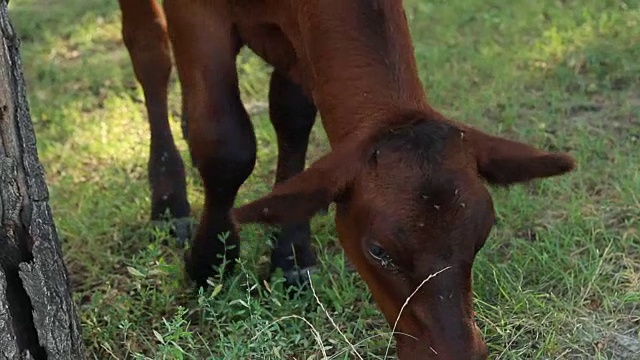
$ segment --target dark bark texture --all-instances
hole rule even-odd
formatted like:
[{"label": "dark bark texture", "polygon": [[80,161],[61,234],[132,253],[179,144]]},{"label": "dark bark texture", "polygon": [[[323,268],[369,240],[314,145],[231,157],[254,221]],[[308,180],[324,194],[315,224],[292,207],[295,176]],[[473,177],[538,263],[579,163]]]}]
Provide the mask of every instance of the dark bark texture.
[{"label": "dark bark texture", "polygon": [[38,157],[34,132],[29,112],[19,50],[19,40],[8,18],[7,0],[0,0],[0,109],[0,359],[84,359],[84,349],[76,306],[71,297],[69,280],[51,212],[48,203],[48,192],[43,169]]}]

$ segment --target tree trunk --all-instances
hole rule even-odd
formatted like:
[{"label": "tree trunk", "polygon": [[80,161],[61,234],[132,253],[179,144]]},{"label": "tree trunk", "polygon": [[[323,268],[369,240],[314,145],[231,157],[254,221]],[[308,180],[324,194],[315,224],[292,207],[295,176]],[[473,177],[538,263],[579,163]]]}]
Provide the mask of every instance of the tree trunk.
[{"label": "tree trunk", "polygon": [[7,0],[0,0],[0,109],[0,359],[84,359],[84,349],[76,307],[72,300],[68,276],[48,202],[48,192],[36,147],[36,141],[30,117],[19,51],[19,41],[9,20],[7,10]]}]

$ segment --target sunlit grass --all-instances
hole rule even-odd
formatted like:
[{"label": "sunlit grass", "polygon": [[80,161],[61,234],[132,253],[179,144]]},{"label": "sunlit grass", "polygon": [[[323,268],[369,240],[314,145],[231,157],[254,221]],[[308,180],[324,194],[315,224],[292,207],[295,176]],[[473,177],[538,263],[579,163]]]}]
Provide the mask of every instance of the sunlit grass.
[{"label": "sunlit grass", "polygon": [[[639,345],[640,297],[640,102],[640,2],[606,0],[514,2],[497,1],[408,1],[406,5],[422,80],[436,109],[491,132],[523,140],[540,147],[570,151],[580,168],[570,175],[507,189],[492,189],[499,222],[473,268],[477,318],[495,359],[635,359]],[[318,251],[321,272],[312,279],[325,313],[310,292],[288,299],[278,278],[263,279],[268,259],[266,230],[258,226],[244,226],[241,268],[230,285],[198,296],[184,279],[181,250],[150,240],[165,237],[148,226],[149,198],[146,170],[149,142],[142,92],[134,79],[128,56],[120,38],[119,12],[116,1],[88,0],[11,0],[9,12],[22,40],[22,53],[40,158],[45,166],[54,215],[81,312],[84,339],[94,359],[247,359],[319,358],[355,359],[347,339],[365,359],[383,359],[391,329],[372,302],[365,285],[349,268],[337,242],[331,213],[313,219],[313,241]],[[277,154],[275,134],[263,110],[252,116],[259,148],[257,168],[241,189],[238,200],[242,204],[268,192],[273,182]],[[248,105],[266,102],[270,68],[247,50],[238,59],[242,96]],[[197,218],[204,194],[180,131],[180,95],[174,70],[170,96],[171,126],[188,170],[189,198]],[[313,161],[329,149],[319,121],[313,131],[308,160]],[[345,337],[335,330],[328,313]]]}]

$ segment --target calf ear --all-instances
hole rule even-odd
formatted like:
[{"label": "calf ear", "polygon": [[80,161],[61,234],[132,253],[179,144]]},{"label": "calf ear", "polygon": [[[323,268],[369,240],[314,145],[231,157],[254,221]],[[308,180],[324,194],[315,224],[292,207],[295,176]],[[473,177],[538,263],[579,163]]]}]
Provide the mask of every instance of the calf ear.
[{"label": "calf ear", "polygon": [[327,209],[330,203],[334,201],[348,189],[355,176],[360,164],[355,156],[354,149],[342,149],[330,153],[321,158],[308,168],[299,174],[275,186],[270,194],[252,202],[232,210],[232,217],[236,223],[256,223],[277,224],[294,223],[307,220],[319,212]]},{"label": "calf ear", "polygon": [[509,185],[515,183],[525,182],[530,180],[555,176],[567,173],[575,169],[575,161],[571,156],[565,153],[553,152],[547,152],[523,143],[487,134],[476,129],[466,128],[465,132],[473,148],[479,174],[492,185]]}]

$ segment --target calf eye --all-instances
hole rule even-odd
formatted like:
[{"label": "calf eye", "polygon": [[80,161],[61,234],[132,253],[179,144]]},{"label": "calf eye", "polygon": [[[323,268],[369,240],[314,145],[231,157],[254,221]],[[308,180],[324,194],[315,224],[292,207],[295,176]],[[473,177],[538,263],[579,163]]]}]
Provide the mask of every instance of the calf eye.
[{"label": "calf eye", "polygon": [[369,252],[372,257],[378,260],[382,260],[383,257],[387,256],[383,248],[380,246],[376,244],[372,244],[370,245],[369,246]]},{"label": "calf eye", "polygon": [[393,261],[393,260],[384,250],[380,245],[376,244],[370,244],[368,248],[369,253],[372,257],[380,262],[381,267],[394,272],[398,270],[397,265]]}]

